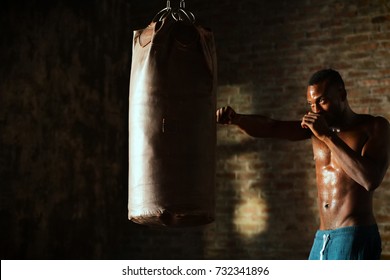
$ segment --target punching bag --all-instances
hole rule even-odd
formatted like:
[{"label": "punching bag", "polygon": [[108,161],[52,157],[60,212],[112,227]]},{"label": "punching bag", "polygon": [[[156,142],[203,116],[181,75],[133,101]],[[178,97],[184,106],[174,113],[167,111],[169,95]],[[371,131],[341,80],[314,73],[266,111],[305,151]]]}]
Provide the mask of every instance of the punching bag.
[{"label": "punching bag", "polygon": [[212,32],[187,20],[182,20],[179,13],[173,14],[169,9],[165,16],[151,23],[146,29],[134,31],[129,97],[129,182],[128,215],[129,220],[143,225],[178,227],[183,226],[195,226],[209,223],[214,220],[215,188],[215,162],[216,128],[215,114],[216,100],[216,55],[214,41]]}]

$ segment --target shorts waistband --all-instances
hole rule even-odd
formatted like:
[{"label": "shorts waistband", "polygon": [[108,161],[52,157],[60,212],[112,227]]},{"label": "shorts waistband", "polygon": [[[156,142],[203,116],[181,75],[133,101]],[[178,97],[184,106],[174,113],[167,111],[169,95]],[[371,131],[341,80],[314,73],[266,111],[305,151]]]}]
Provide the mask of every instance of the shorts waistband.
[{"label": "shorts waistband", "polygon": [[317,230],[316,234],[316,238],[323,238],[324,234],[329,235],[335,236],[339,235],[357,233],[377,232],[378,232],[378,228],[377,224],[372,224],[374,225],[360,226],[351,226],[339,228],[331,230]]}]

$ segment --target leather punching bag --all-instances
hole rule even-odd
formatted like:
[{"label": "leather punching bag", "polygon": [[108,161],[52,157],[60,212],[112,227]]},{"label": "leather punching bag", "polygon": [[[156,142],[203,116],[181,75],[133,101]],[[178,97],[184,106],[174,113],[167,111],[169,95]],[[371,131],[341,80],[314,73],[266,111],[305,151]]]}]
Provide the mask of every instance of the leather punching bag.
[{"label": "leather punching bag", "polygon": [[168,16],[163,19],[152,23],[146,29],[134,31],[129,101],[129,183],[128,216],[129,220],[141,224],[156,226],[195,226],[209,223],[214,220],[215,188],[215,156],[216,134],[215,114],[216,98],[216,55],[214,41],[212,32],[197,25]]}]

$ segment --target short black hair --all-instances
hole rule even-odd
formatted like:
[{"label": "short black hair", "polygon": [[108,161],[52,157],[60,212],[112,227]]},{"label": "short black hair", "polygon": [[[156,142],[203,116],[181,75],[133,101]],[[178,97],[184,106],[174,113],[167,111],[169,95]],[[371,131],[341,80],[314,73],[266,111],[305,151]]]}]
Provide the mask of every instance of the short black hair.
[{"label": "short black hair", "polygon": [[332,69],[328,68],[330,69],[323,69],[318,71],[313,74],[309,80],[308,85],[315,85],[320,83],[324,81],[329,81],[329,85],[339,84],[340,85],[344,88],[345,87],[344,82],[340,74],[336,70]]}]

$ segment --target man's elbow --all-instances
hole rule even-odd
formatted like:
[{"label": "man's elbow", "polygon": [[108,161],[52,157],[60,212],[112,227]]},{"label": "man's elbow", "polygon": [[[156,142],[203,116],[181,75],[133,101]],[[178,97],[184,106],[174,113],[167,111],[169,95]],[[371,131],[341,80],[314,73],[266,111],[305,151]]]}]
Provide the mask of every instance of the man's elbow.
[{"label": "man's elbow", "polygon": [[367,191],[371,192],[377,189],[381,184],[384,176],[375,176],[375,178],[370,177],[372,178],[365,180],[363,186]]},{"label": "man's elbow", "polygon": [[384,178],[388,168],[388,163],[384,164],[386,165],[380,165],[372,166],[361,178],[362,186],[368,191],[373,191],[377,189],[381,184]]},{"label": "man's elbow", "polygon": [[377,189],[380,185],[380,183],[370,182],[363,185],[363,187],[369,192],[371,192]]}]

